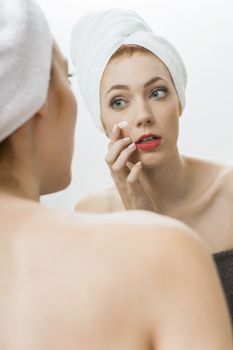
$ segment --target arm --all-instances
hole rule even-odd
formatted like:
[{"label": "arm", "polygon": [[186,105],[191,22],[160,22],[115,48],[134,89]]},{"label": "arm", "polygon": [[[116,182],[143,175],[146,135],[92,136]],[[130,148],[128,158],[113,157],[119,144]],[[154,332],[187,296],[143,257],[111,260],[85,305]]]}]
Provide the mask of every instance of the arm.
[{"label": "arm", "polygon": [[[148,299],[150,302],[148,306],[148,314],[150,314],[150,319],[152,342],[155,350],[165,350],[169,349],[176,350],[195,350],[200,349],[211,350],[232,349],[232,336],[229,316],[224,296],[213,261],[206,249],[199,241],[183,235],[183,233],[176,230],[176,238],[174,242],[170,242],[166,247],[166,251],[167,259],[162,259],[159,270],[158,267],[152,268],[151,287]],[[164,250],[161,246],[159,250]]]}]

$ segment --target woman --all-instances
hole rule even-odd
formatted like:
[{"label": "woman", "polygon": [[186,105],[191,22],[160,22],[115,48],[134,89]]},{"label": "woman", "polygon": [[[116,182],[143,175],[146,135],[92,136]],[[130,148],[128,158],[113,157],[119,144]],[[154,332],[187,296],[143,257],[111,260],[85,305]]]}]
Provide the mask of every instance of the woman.
[{"label": "woman", "polygon": [[[0,346],[2,350],[81,349],[134,349],[145,350],[184,349],[229,350],[233,348],[229,317],[220,284],[213,264],[207,250],[189,229],[181,223],[151,213],[135,212],[101,216],[68,214],[64,212],[47,208],[38,203],[40,195],[63,189],[69,184],[74,132],[76,117],[76,103],[68,82],[67,63],[53,39],[44,16],[33,0],[0,0],[0,194]],[[190,263],[189,269],[180,268],[188,258]]]},{"label": "woman", "polygon": [[[233,170],[232,166],[225,165],[180,155],[177,145],[179,121],[185,105],[185,92],[187,76],[184,64],[177,50],[165,39],[154,34],[143,19],[134,12],[129,10],[115,9],[91,13],[80,20],[74,28],[72,42],[72,56],[77,69],[77,78],[83,98],[96,125],[106,133],[110,140],[108,152],[106,158],[115,186],[88,196],[80,201],[75,208],[79,211],[98,212],[109,212],[127,209],[145,209],[181,220],[195,230],[206,243],[218,266],[233,318]],[[88,45],[84,45],[88,37]],[[95,57],[94,65],[91,57]],[[91,83],[86,85],[86,80]]]}]

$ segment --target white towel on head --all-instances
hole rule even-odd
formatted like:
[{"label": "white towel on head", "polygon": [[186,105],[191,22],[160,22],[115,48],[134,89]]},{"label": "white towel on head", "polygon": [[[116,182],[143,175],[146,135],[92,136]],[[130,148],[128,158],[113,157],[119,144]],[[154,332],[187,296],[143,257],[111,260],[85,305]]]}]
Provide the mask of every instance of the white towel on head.
[{"label": "white towel on head", "polygon": [[183,62],[176,48],[167,40],[155,34],[144,20],[135,11],[124,9],[111,9],[107,10],[101,10],[93,12],[81,18],[73,28],[71,40],[71,57],[76,70],[77,81],[84,101],[89,112],[93,119],[96,126],[103,131],[100,115],[100,97],[99,91],[101,79],[105,68],[109,60],[116,50],[124,44],[132,44],[141,46],[149,50],[161,59],[168,68],[173,79],[182,108],[185,106],[185,92],[187,81],[187,73]]},{"label": "white towel on head", "polygon": [[32,0],[0,0],[0,142],[7,137],[26,122],[43,104],[46,100],[50,75],[53,40],[48,24],[42,12],[37,4]]}]

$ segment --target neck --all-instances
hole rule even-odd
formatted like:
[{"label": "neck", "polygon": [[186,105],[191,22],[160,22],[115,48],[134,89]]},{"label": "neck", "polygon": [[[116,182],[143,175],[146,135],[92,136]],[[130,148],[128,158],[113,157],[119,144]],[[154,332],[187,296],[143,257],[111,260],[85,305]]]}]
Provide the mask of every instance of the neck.
[{"label": "neck", "polygon": [[9,195],[30,200],[35,201],[39,201],[40,195],[40,189],[39,182],[36,177],[33,173],[24,169],[16,169],[13,171],[11,167],[8,172],[5,166],[3,170],[0,165],[0,191],[1,195]]},{"label": "neck", "polygon": [[187,173],[187,167],[184,159],[179,154],[177,149],[168,160],[163,164],[153,168],[143,168],[143,170],[139,180],[146,193],[147,193],[155,207],[159,211],[172,206],[180,200],[186,196],[189,188],[189,177]]}]

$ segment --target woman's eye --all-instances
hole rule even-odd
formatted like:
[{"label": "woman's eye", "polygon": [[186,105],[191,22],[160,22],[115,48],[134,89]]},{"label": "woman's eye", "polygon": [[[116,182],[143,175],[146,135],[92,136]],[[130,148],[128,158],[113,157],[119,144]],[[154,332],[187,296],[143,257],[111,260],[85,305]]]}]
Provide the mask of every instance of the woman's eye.
[{"label": "woman's eye", "polygon": [[126,105],[126,101],[125,100],[121,98],[116,98],[118,99],[114,99],[111,103],[111,106],[116,109],[118,109],[124,107]]},{"label": "woman's eye", "polygon": [[161,89],[157,89],[152,91],[150,95],[150,97],[154,98],[155,99],[159,99],[166,96],[167,94],[167,89],[163,89],[165,88]]}]

